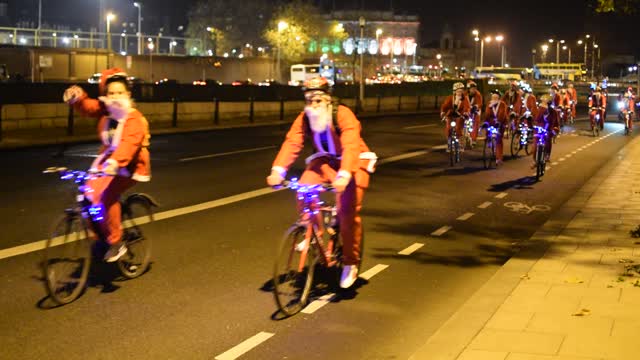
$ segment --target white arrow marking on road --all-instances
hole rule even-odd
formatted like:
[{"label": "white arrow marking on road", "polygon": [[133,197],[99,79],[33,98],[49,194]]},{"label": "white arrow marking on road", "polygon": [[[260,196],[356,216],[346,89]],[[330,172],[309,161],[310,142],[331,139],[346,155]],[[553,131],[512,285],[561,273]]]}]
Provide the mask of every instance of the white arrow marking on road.
[{"label": "white arrow marking on road", "polygon": [[371,278],[379,273],[389,267],[389,265],[381,264],[377,264],[372,268],[363,273],[361,273],[359,277],[364,279],[366,280],[370,280]]},{"label": "white arrow marking on road", "polygon": [[457,218],[457,220],[461,221],[465,221],[474,216],[476,214],[469,212],[467,213],[466,213]]},{"label": "white arrow marking on road", "polygon": [[397,253],[400,255],[409,255],[424,246],[424,244],[420,243],[414,243],[414,244],[399,252]]},{"label": "white arrow marking on road", "polygon": [[179,159],[180,162],[184,162],[203,159],[219,157],[243,153],[254,152],[269,149],[276,148],[276,146],[271,145],[273,146],[268,146],[264,147],[248,149],[241,150],[229,152],[213,154],[198,156]]},{"label": "white arrow marking on road", "polygon": [[246,340],[238,345],[227,351],[215,357],[216,360],[232,360],[236,359],[247,352],[259,345],[270,338],[276,334],[265,332],[261,332],[256,335]]},{"label": "white arrow marking on road", "polygon": [[431,236],[441,236],[453,228],[450,226],[442,226],[442,227],[438,229],[431,233]]},{"label": "white arrow marking on road", "polygon": [[485,209],[492,205],[492,202],[487,202],[489,201],[485,202],[478,206],[478,208]]},{"label": "white arrow marking on road", "polygon": [[507,197],[505,196],[508,196],[508,193],[503,193],[505,192],[498,194],[494,197],[500,199]]},{"label": "white arrow marking on road", "polygon": [[428,124],[426,125],[413,126],[405,127],[402,129],[415,129],[429,127],[433,127],[437,125],[435,124]]}]

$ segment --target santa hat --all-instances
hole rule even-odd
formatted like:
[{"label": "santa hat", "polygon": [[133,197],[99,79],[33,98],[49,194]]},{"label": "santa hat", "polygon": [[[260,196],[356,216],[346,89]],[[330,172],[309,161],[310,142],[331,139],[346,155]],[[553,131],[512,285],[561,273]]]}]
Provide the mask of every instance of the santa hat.
[{"label": "santa hat", "polygon": [[128,76],[126,72],[123,70],[119,68],[110,68],[112,69],[107,69],[103,71],[102,71],[99,84],[99,91],[100,95],[106,95],[107,89],[107,80],[114,76],[121,76],[126,78]]}]

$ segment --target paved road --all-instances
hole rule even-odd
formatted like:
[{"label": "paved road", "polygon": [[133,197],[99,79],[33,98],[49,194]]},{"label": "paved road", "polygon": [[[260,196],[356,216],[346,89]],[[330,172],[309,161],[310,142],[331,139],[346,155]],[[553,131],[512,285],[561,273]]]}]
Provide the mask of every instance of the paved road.
[{"label": "paved road", "polygon": [[[116,283],[116,288],[106,292],[101,285],[92,285],[77,302],[54,309],[44,295],[37,264],[43,254],[37,251],[8,257],[21,249],[16,247],[45,239],[50,222],[64,206],[70,190],[54,177],[41,175],[38,171],[52,165],[86,168],[94,147],[81,144],[67,149],[64,157],[54,157],[58,149],[50,148],[3,153],[2,196],[2,229],[0,271],[0,358],[67,358],[213,359],[249,339],[260,344],[243,355],[242,359],[405,359],[415,352],[437,328],[517,250],[518,243],[526,239],[599,168],[629,141],[619,124],[610,123],[598,140],[586,134],[587,122],[580,122],[555,145],[550,169],[541,183],[532,183],[529,157],[508,161],[498,170],[482,170],[479,151],[466,151],[462,164],[453,168],[448,166],[441,126],[435,118],[391,117],[366,120],[364,137],[383,159],[365,199],[366,255],[362,270],[379,271],[368,280],[360,279],[354,290],[342,293],[316,312],[279,321],[268,286],[275,243],[295,217],[293,195],[282,190],[195,212],[189,206],[265,188],[264,179],[286,129],[282,126],[154,137],[152,150],[153,182],[136,188],[154,195],[162,205],[160,211],[177,210],[174,216],[148,225],[145,231],[154,240],[154,261],[151,271],[134,281]],[[408,256],[397,254],[416,243],[424,245]],[[303,169],[301,160],[292,174]]]}]

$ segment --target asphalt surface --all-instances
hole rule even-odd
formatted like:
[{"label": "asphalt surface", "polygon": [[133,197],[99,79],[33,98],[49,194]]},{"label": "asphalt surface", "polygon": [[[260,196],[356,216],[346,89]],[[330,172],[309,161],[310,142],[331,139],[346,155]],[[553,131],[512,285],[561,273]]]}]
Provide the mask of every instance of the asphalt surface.
[{"label": "asphalt surface", "polygon": [[[518,244],[532,235],[574,192],[628,142],[619,123],[608,123],[599,141],[586,132],[589,123],[581,120],[555,143],[550,168],[540,183],[532,181],[531,158],[508,159],[499,169],[483,170],[479,149],[465,152],[462,163],[449,168],[442,126],[436,118],[388,117],[363,121],[365,141],[383,159],[365,196],[363,214],[366,242],[362,273],[372,268],[380,271],[368,280],[360,279],[352,290],[341,292],[315,313],[280,319],[269,288],[276,243],[295,218],[294,195],[282,190],[199,211],[187,207],[265,188],[264,180],[287,128],[281,126],[152,137],[153,182],[139,185],[133,190],[151,193],[161,204],[159,211],[177,210],[173,216],[144,226],[145,234],[153,240],[153,265],[141,278],[104,287],[98,277],[76,302],[55,308],[45,293],[38,266],[43,251],[32,251],[0,259],[0,359],[100,359],[123,358],[152,359],[213,359],[258,334],[263,341],[243,354],[241,359],[406,359],[518,249]],[[0,252],[46,239],[51,223],[71,201],[71,188],[53,176],[39,173],[48,165],[87,169],[95,147],[86,144],[68,147],[62,157],[56,147],[3,153],[1,228]],[[397,253],[417,242],[424,245],[408,256]],[[304,162],[300,160],[290,174],[300,173]]]}]

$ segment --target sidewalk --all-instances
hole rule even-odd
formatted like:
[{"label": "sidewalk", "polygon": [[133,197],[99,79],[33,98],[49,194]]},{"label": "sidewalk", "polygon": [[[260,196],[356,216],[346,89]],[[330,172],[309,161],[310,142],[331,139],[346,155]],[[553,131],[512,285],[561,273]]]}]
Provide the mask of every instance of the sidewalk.
[{"label": "sidewalk", "polygon": [[629,231],[635,229],[640,223],[640,137],[636,137],[592,178],[525,243],[520,252],[513,257],[446,322],[410,359],[415,360],[595,360],[628,360],[640,358],[640,239],[631,238]]},{"label": "sidewalk", "polygon": [[[36,146],[58,145],[80,143],[86,142],[91,143],[97,142],[97,130],[92,127],[76,127],[72,136],[67,135],[67,128],[30,129],[3,131],[0,143],[0,150],[5,150],[25,148]],[[187,123],[178,120],[178,127],[171,127],[171,122],[163,122],[158,124],[150,123],[151,136],[156,135],[216,130],[289,124],[293,123],[294,117],[290,117],[282,120],[276,117],[272,118],[260,118],[250,123],[247,117],[235,120],[225,120],[225,124],[213,125],[211,121],[191,121]],[[410,111],[371,113],[360,113],[357,117],[361,120],[390,116],[412,116],[437,114],[439,110],[426,110],[422,111]]]}]

